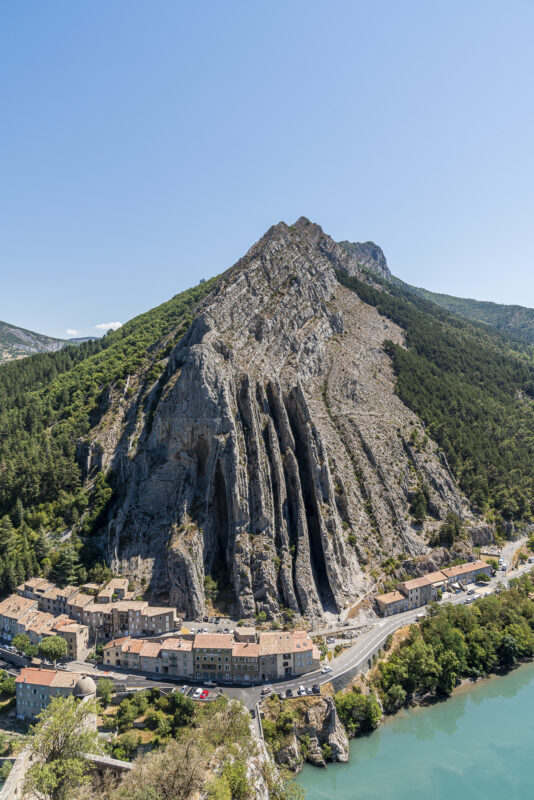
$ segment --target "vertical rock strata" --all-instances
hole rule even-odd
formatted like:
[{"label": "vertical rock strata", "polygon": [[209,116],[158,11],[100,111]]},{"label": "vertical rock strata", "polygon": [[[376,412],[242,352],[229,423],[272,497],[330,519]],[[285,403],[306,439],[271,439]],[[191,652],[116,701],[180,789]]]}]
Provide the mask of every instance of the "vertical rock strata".
[{"label": "vertical rock strata", "polygon": [[303,218],[293,226],[277,224],[221,279],[170,356],[161,394],[133,449],[117,436],[110,444],[108,417],[80,450],[108,450],[103,460],[120,476],[121,494],[108,530],[108,550],[113,566],[148,576],[153,593],[164,593],[190,617],[204,616],[206,580],[234,604],[235,613],[245,618],[263,610],[271,619],[287,609],[311,619],[339,613],[371,588],[370,559],[425,551],[424,541],[407,519],[408,496],[416,474],[430,484],[438,516],[451,508],[464,515],[466,506],[431,443],[423,456],[411,452],[406,433],[420,423],[394,394],[394,379],[381,343],[387,338],[402,342],[401,331],[337,282],[334,268],[359,271],[353,256]]}]

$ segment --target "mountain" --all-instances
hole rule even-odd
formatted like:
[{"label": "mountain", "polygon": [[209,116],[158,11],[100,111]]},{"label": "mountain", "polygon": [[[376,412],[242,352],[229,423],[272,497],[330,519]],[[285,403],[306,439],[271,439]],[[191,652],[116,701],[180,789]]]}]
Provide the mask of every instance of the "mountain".
[{"label": "mountain", "polygon": [[65,341],[57,339],[40,334],[0,321],[0,363],[37,353],[50,352],[54,352],[60,349],[65,345]]},{"label": "mountain", "polygon": [[[227,272],[171,299],[97,341],[7,364],[0,371],[0,524],[15,527],[15,544],[1,551],[20,573],[33,548],[36,561],[64,574],[73,568],[73,548],[87,566],[99,560],[136,578],[155,595],[170,599],[190,617],[202,617],[212,605],[245,618],[320,619],[349,607],[373,588],[375,581],[422,556],[439,566],[457,553],[530,522],[534,513],[534,367],[529,350],[490,326],[470,322],[394,282],[381,249],[372,243],[336,243],[317,225],[302,217],[293,225],[277,223]],[[63,537],[59,550],[45,554],[47,533]]]},{"label": "mountain", "polygon": [[416,293],[439,306],[473,321],[489,325],[520,340],[530,344],[534,344],[534,309],[527,308],[517,305],[505,305],[492,302],[461,298],[432,292],[425,289],[411,287]]}]

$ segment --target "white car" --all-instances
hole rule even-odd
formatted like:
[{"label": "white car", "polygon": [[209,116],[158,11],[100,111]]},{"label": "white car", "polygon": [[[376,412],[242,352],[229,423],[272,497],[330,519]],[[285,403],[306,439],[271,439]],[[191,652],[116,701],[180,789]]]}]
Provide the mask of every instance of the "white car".
[{"label": "white car", "polygon": [[202,692],[202,690],[201,688],[197,688],[193,694],[192,697],[193,700],[197,700],[199,699]]},{"label": "white car", "polygon": [[299,685],[298,692],[296,693],[300,696],[305,696],[306,694],[306,690],[304,686],[303,685]]},{"label": "white car", "polygon": [[327,665],[326,665],[321,669],[321,673],[324,674],[331,672],[332,668],[331,666]]}]

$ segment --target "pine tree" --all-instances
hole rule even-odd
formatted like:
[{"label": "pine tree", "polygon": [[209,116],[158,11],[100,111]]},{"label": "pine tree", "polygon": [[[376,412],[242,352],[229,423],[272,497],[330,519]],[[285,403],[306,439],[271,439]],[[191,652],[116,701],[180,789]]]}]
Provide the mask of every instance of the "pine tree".
[{"label": "pine tree", "polygon": [[3,516],[0,528],[0,553],[5,559],[9,559],[13,554],[16,542],[14,529],[11,521],[8,516]]},{"label": "pine tree", "polygon": [[8,561],[3,571],[2,580],[2,586],[3,594],[6,595],[13,593],[16,589],[17,583],[14,572],[12,563]]},{"label": "pine tree", "polygon": [[46,558],[47,558],[50,552],[50,545],[48,540],[47,535],[43,527],[41,527],[38,532],[38,536],[34,546],[35,554],[38,561],[40,564]]},{"label": "pine tree", "polygon": [[24,520],[24,509],[22,501],[19,496],[11,513],[11,517],[14,527],[19,529],[22,525]]},{"label": "pine tree", "polygon": [[77,579],[77,571],[78,561],[76,553],[70,544],[63,548],[54,569],[54,577],[56,581],[61,587],[75,583]]}]

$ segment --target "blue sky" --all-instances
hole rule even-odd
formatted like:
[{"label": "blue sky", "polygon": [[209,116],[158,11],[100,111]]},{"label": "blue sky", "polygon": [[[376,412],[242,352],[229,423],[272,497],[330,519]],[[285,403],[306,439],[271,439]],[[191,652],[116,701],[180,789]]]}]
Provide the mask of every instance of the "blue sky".
[{"label": "blue sky", "polygon": [[0,250],[1,266],[0,319],[57,336],[66,336],[67,329],[94,335],[97,325],[124,321],[209,276],[229,268],[272,223],[307,215],[337,239],[374,240],[383,247],[393,272],[411,283],[454,294],[534,306],[533,188],[534,184],[534,58],[532,48],[533,2],[354,0],[173,2],[32,0],[0,4]]}]

